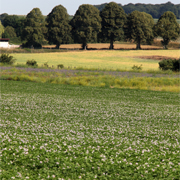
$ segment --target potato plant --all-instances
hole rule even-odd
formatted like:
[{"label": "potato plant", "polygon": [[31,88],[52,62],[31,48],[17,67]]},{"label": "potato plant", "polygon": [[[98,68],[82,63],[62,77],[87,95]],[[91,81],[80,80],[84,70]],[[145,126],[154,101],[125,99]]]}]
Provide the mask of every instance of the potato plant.
[{"label": "potato plant", "polygon": [[1,143],[1,168],[0,179],[73,179],[169,179],[179,179],[180,175],[180,145],[179,94],[177,93],[136,90],[125,89],[73,86],[27,82],[1,81],[1,129],[0,133]]}]

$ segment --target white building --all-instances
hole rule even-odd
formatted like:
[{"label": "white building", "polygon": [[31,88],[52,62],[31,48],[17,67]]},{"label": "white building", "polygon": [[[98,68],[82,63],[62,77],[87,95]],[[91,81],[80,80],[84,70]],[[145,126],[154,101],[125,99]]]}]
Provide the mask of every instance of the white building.
[{"label": "white building", "polygon": [[9,42],[9,38],[0,38],[0,48],[18,48],[21,46],[19,45],[12,45],[14,44],[10,45]]},{"label": "white building", "polygon": [[0,38],[0,48],[10,48],[11,45],[9,43],[9,39],[7,38]]}]

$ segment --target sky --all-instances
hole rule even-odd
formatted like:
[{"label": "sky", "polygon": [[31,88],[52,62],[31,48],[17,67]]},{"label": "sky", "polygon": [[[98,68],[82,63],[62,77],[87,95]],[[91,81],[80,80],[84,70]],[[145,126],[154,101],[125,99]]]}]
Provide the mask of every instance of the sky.
[{"label": "sky", "polygon": [[[66,8],[69,15],[74,15],[80,5],[84,4],[88,4],[97,5],[104,3],[108,3],[112,1],[117,2],[115,3],[119,3],[123,5],[130,3],[137,4],[135,3],[154,4],[160,4],[168,2],[168,0],[149,0],[151,1],[143,0],[111,0],[111,1],[105,0],[0,0],[0,14],[4,13],[8,13],[10,15],[14,14],[17,15],[27,15],[32,9],[37,7],[38,8],[40,9],[43,15],[48,15],[54,7],[61,4],[62,5]],[[180,4],[180,1],[178,0],[173,0],[169,1],[172,2],[174,4]]]}]

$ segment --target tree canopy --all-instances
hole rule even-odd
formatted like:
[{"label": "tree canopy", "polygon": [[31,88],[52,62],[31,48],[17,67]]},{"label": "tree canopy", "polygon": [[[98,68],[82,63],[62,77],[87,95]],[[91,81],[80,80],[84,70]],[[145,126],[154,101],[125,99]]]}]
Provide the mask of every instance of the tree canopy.
[{"label": "tree canopy", "polygon": [[101,11],[100,15],[102,19],[102,30],[101,34],[102,38],[104,38],[110,41],[110,49],[113,49],[113,43],[115,40],[119,40],[123,39],[124,35],[124,24],[126,20],[126,15],[124,11],[117,3],[112,2],[108,4],[106,4],[105,8]]},{"label": "tree canopy", "polygon": [[82,48],[85,49],[86,49],[88,41],[89,42],[93,42],[97,41],[97,36],[101,29],[101,19],[99,14],[99,10],[93,6],[91,5],[85,4],[80,6],[72,20],[71,19],[72,31],[73,37],[75,42],[80,43],[82,43]]},{"label": "tree canopy", "polygon": [[157,23],[154,27],[154,32],[156,36],[159,36],[163,38],[162,42],[161,40],[163,46],[164,46],[165,49],[167,49],[167,46],[171,39],[172,40],[176,40],[179,36],[180,30],[179,25],[176,20],[176,17],[173,12],[168,11],[164,13],[159,19]]},{"label": "tree canopy", "polygon": [[3,33],[2,36],[4,38],[12,38],[17,37],[15,30],[12,26],[6,26],[6,28],[5,28]]},{"label": "tree canopy", "polygon": [[4,14],[0,14],[0,20],[3,25],[4,21],[4,20],[7,15],[8,17],[8,14],[6,13],[2,13]]},{"label": "tree canopy", "polygon": [[127,22],[125,26],[125,32],[127,40],[134,40],[134,43],[135,41],[137,45],[136,49],[141,49],[141,43],[149,43],[153,40],[154,36],[153,31],[154,21],[151,15],[144,12],[134,11],[132,13],[128,15],[127,20]]},{"label": "tree canopy", "polygon": [[41,12],[39,8],[35,8],[27,14],[24,24],[24,29],[21,37],[23,41],[24,40],[28,41],[27,42],[24,46],[31,47],[31,46],[36,47],[41,47],[44,39],[44,33],[46,33],[46,30],[44,17]]},{"label": "tree canopy", "polygon": [[60,44],[67,43],[71,40],[71,27],[69,24],[69,15],[67,14],[67,10],[61,5],[54,7],[52,11],[48,14],[46,21],[47,21],[47,26],[48,30],[47,34],[47,38],[49,42],[49,43],[53,43],[56,44],[56,48],[59,48]]},{"label": "tree canopy", "polygon": [[[134,4],[130,3],[126,5],[122,6],[124,5],[118,4],[118,5],[122,7],[127,15],[128,14],[129,14],[136,10],[141,12],[145,12],[149,14],[154,18],[159,18],[164,12],[169,11],[173,12],[179,20],[180,18],[180,4],[174,4],[170,2],[166,2],[168,3],[158,4],[146,4],[138,3]],[[107,3],[103,3],[105,4],[95,5],[96,9],[97,8],[101,11],[102,11],[104,7],[105,7]]]},{"label": "tree canopy", "polygon": [[19,17],[16,15],[9,15],[5,16],[5,17],[3,21],[3,23],[4,27],[9,26],[14,27],[12,28],[16,28],[18,20],[19,20]]}]

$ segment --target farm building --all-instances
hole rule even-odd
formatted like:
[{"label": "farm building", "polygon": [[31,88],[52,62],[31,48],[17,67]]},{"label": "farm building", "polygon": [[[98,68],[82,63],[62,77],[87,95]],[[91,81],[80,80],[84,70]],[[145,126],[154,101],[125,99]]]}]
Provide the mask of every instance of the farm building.
[{"label": "farm building", "polygon": [[10,45],[9,42],[9,38],[0,38],[0,48],[18,48],[21,46],[19,45]]},{"label": "farm building", "polygon": [[10,48],[9,39],[7,38],[0,38],[0,48]]}]

